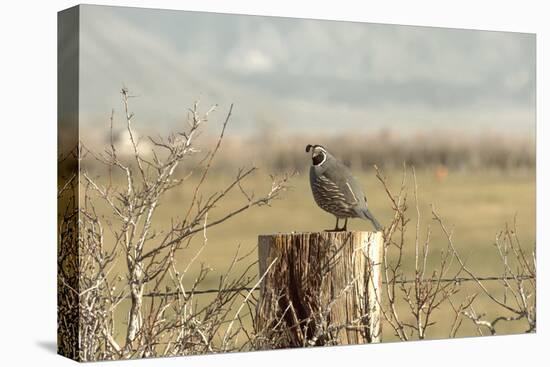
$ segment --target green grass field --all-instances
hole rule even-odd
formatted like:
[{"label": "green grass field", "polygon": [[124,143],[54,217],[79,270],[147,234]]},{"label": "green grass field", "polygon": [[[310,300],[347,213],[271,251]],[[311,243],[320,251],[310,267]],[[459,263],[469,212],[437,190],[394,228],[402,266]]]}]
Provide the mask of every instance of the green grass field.
[{"label": "green grass field", "polygon": [[[432,226],[431,249],[427,264],[432,265],[439,263],[441,249],[445,248],[446,243],[431,216],[432,203],[448,226],[454,230],[453,239],[457,248],[477,275],[482,276],[503,274],[503,269],[494,246],[495,236],[498,231],[517,219],[517,230],[523,246],[529,254],[535,247],[535,175],[533,170],[519,173],[504,173],[500,171],[466,172],[452,172],[442,181],[437,180],[433,171],[426,169],[417,173],[418,195],[422,240],[428,226]],[[307,172],[302,172],[291,180],[292,188],[269,207],[253,208],[207,231],[207,245],[188,272],[189,286],[193,281],[200,263],[208,265],[212,270],[201,285],[200,289],[215,288],[218,284],[219,276],[225,272],[239,244],[243,254],[255,250],[259,234],[296,231],[320,231],[334,227],[334,218],[317,207],[311,195]],[[171,218],[184,215],[196,181],[191,177],[184,185],[169,193],[160,204],[155,222],[155,228],[160,230],[168,224]],[[392,209],[381,184],[376,178],[374,170],[356,175],[366,191],[371,210],[382,224],[388,223],[392,215]],[[428,330],[427,338],[447,337],[451,321],[446,304],[434,314],[435,325]],[[226,198],[216,209],[209,213],[209,220],[213,221],[225,212],[246,202],[244,197],[238,189]],[[258,196],[269,190],[271,183],[268,173],[259,171],[244,184]],[[407,234],[408,242],[405,249],[404,269],[412,274],[414,263],[414,247],[413,243],[415,223],[411,223]],[[231,176],[214,175],[209,177],[201,192],[205,196],[219,190],[231,181]],[[202,236],[197,236],[190,248],[180,251],[177,256],[178,263],[183,269],[202,244]],[[480,295],[474,304],[478,312],[486,312],[488,318],[501,313],[484,297]],[[516,322],[502,323],[498,327],[498,333],[514,333],[526,331],[523,325]],[[416,220],[412,175],[408,171],[408,185],[409,215]],[[401,183],[402,171],[383,172],[388,178],[392,190],[397,191]],[[480,292],[474,283],[464,283],[461,292],[454,296],[457,303],[466,295]],[[356,219],[349,222],[348,230],[372,230],[370,223]],[[477,335],[476,328],[466,319],[458,336]],[[383,326],[383,341],[396,340],[389,326]],[[121,259],[112,274],[125,274],[125,263]],[[117,316],[123,324],[127,313],[124,304],[118,309]],[[488,285],[489,289],[502,293],[502,285],[496,282]],[[408,318],[404,303],[399,306],[404,319]],[[257,260],[257,254],[251,253],[250,262]]]}]

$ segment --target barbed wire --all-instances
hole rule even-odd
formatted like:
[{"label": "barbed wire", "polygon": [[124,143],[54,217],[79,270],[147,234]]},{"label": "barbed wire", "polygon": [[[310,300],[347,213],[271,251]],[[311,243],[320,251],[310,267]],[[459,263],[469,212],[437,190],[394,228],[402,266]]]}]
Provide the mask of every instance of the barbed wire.
[{"label": "barbed wire", "polygon": [[[535,276],[527,275],[521,276],[496,276],[478,277],[474,278],[468,277],[444,278],[440,279],[436,278],[424,279],[423,282],[430,282],[459,283],[481,281],[491,281],[524,280],[535,279]],[[241,287],[239,288],[211,289],[189,290],[187,294],[199,295],[200,294],[242,292],[258,291],[260,288],[246,287]],[[175,291],[173,292],[152,292],[144,294],[144,297],[171,297],[184,294],[180,291]],[[407,284],[414,283],[416,279],[396,279],[394,283],[397,284]],[[388,284],[388,281],[383,281],[382,284]]]}]

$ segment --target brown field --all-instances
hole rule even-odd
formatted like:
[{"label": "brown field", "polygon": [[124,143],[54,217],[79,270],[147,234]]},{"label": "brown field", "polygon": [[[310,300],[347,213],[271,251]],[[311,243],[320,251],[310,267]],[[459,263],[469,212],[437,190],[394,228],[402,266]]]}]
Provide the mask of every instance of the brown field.
[{"label": "brown field", "polygon": [[[425,168],[417,172],[418,194],[418,205],[420,212],[421,240],[425,237],[428,225],[433,227],[428,265],[438,264],[441,250],[446,247],[446,241],[432,219],[431,204],[435,207],[453,233],[454,242],[471,269],[479,276],[500,275],[504,272],[494,244],[497,232],[516,220],[516,227],[523,246],[530,254],[535,245],[535,175],[533,170],[522,170],[514,173],[500,170],[450,171],[442,178],[436,168]],[[186,277],[191,287],[201,263],[212,269],[199,288],[204,289],[217,288],[220,277],[227,269],[239,246],[241,255],[252,251],[248,261],[241,262],[232,274],[237,274],[258,258],[255,252],[258,234],[297,231],[319,231],[334,227],[334,219],[315,205],[310,192],[307,172],[301,172],[290,181],[292,188],[269,207],[253,208],[221,225],[208,230],[206,246],[188,270]],[[184,215],[196,181],[197,174],[190,177],[185,183],[168,194],[161,203],[154,222],[155,229],[160,230],[169,224],[171,218]],[[365,189],[371,209],[382,224],[389,222],[393,212],[373,169],[355,173]],[[427,339],[447,337],[451,320],[448,305],[443,305],[434,315],[435,325],[428,330]],[[246,202],[244,196],[237,190],[226,197],[222,205],[208,214],[209,221],[213,221],[223,213]],[[205,196],[221,189],[233,178],[230,174],[216,173],[209,177],[200,192]],[[269,190],[271,181],[268,173],[260,170],[245,183],[246,189],[252,189],[259,194]],[[410,225],[406,237],[404,271],[414,275],[414,225]],[[197,235],[191,245],[177,254],[177,262],[183,270],[204,242],[202,235]],[[487,318],[503,314],[481,294],[474,303],[477,313],[487,313]],[[499,334],[524,332],[525,326],[516,322],[501,322],[497,328]],[[128,307],[124,302],[117,310],[117,318],[121,325],[116,337],[123,341]],[[462,283],[461,291],[452,298],[459,303],[467,294],[480,293],[475,283]],[[385,172],[391,188],[398,190],[402,176],[402,170],[393,169]],[[408,190],[411,218],[416,221],[412,177],[408,171]],[[475,326],[466,319],[457,336],[469,336],[478,335]],[[349,225],[349,230],[372,230],[370,223],[352,219]],[[490,281],[487,285],[499,298],[504,296],[502,284]],[[389,326],[383,326],[383,341],[397,340]],[[110,274],[125,274],[125,261],[119,260]],[[411,316],[402,301],[397,308],[405,320]],[[98,205],[101,215],[110,216],[105,207]],[[199,299],[209,299],[211,295],[202,295]],[[252,272],[257,274],[257,267],[253,266]],[[109,233],[105,241],[109,244]]]}]

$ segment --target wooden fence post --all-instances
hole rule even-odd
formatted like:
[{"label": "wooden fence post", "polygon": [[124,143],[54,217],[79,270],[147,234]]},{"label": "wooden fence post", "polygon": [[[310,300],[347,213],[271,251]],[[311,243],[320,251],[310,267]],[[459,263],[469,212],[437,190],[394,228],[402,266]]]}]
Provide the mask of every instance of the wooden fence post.
[{"label": "wooden fence post", "polygon": [[265,235],[259,235],[258,244],[260,276],[265,274],[260,286],[260,297],[257,305],[255,326],[256,332],[265,335],[270,347],[298,347],[312,345],[336,345],[381,342],[381,318],[380,311],[382,274],[381,265],[383,250],[382,232],[321,232],[319,233],[296,233]]}]

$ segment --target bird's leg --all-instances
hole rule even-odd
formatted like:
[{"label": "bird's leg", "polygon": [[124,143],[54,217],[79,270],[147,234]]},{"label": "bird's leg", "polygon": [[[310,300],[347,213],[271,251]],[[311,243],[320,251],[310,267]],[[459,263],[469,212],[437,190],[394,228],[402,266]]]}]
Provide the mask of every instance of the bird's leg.
[{"label": "bird's leg", "polygon": [[347,224],[348,218],[345,218],[344,224],[342,228],[339,229],[339,231],[347,231]]},{"label": "bird's leg", "polygon": [[339,228],[339,219],[340,218],[336,217],[336,221],[335,228],[331,230],[325,230],[325,232],[336,232],[345,231],[346,226],[347,224],[347,218],[346,221],[346,225],[345,223],[344,228]]},{"label": "bird's leg", "polygon": [[336,218],[336,222],[335,229],[328,229],[324,231],[327,232],[336,232],[341,230],[338,227],[339,222],[339,218],[337,216]]}]

